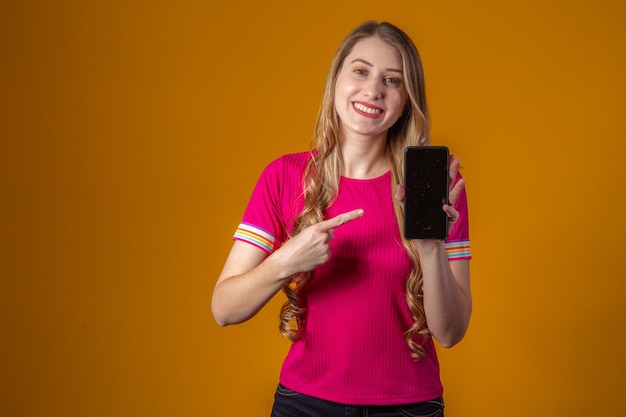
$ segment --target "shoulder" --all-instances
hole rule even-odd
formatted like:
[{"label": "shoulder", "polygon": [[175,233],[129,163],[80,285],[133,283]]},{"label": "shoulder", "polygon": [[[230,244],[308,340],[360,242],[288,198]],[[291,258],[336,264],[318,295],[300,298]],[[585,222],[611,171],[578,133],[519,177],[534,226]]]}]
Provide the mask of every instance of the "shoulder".
[{"label": "shoulder", "polygon": [[311,159],[312,155],[312,152],[302,152],[298,153],[286,154],[278,158],[271,163],[277,163],[282,164],[289,168],[302,168],[306,166]]},{"label": "shoulder", "polygon": [[270,162],[265,169],[266,172],[271,172],[285,176],[297,175],[301,176],[308,163],[311,159],[311,152],[299,152],[301,153],[286,154],[279,157]]}]

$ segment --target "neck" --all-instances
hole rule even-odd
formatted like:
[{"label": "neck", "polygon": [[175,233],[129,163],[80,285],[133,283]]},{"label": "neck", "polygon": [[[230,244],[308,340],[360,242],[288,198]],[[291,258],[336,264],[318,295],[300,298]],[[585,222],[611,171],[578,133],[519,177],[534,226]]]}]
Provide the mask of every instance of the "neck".
[{"label": "neck", "polygon": [[340,145],[342,154],[343,170],[342,175],[349,178],[360,179],[366,179],[375,178],[387,172],[390,168],[390,162],[386,150],[386,138],[383,137],[378,139],[369,138],[361,141],[341,141]]}]

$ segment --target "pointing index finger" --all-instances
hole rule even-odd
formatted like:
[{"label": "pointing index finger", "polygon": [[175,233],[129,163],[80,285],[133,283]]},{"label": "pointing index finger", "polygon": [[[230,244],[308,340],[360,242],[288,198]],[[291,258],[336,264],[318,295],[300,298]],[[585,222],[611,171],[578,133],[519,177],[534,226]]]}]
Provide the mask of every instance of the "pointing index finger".
[{"label": "pointing index finger", "polygon": [[364,209],[357,209],[351,211],[340,214],[330,219],[325,220],[317,224],[322,231],[328,231],[332,229],[347,223],[358,218],[362,217],[364,213]]}]

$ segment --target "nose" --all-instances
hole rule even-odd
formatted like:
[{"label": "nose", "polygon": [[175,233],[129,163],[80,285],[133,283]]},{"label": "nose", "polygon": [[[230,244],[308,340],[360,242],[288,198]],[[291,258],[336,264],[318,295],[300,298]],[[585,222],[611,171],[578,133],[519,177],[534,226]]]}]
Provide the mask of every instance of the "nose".
[{"label": "nose", "polygon": [[383,80],[378,79],[373,77],[368,80],[366,88],[366,94],[372,99],[378,99],[384,97],[384,87]]}]

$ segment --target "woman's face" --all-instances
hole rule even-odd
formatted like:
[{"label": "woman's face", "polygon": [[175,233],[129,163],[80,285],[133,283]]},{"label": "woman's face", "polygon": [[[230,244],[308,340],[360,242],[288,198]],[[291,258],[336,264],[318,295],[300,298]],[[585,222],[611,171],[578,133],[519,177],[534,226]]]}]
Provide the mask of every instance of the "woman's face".
[{"label": "woman's face", "polygon": [[386,137],[387,131],[398,119],[401,115],[407,100],[401,56],[397,49],[380,39],[374,37],[359,41],[345,59],[336,81],[335,88],[335,108],[339,116],[341,137],[345,138],[352,135],[375,137]]}]

